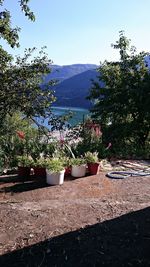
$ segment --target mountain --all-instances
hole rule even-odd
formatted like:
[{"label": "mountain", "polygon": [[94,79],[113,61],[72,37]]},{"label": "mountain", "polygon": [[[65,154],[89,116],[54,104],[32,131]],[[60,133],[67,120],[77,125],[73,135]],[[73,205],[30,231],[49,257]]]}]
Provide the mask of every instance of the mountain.
[{"label": "mountain", "polygon": [[150,70],[150,56],[149,55],[145,57],[145,62],[149,68]]},{"label": "mountain", "polygon": [[88,70],[86,71],[85,71],[68,79],[66,79],[54,87],[56,98],[57,96],[57,100],[54,105],[59,106],[75,107],[84,108],[88,108],[91,106],[91,102],[85,98],[89,95],[88,94],[92,84],[91,79],[96,79],[97,74],[96,70]]},{"label": "mountain", "polygon": [[[91,79],[92,80],[93,79],[102,84],[102,82],[99,82],[97,78],[97,73],[96,68],[99,66],[92,64],[75,64],[73,65],[69,65],[63,66],[55,65],[49,66],[52,70],[50,74],[46,77],[46,81],[48,81],[52,79],[54,79],[58,80],[58,82],[56,86],[52,87],[52,88],[55,92],[55,94],[57,98],[57,101],[52,105],[57,106],[72,107],[87,108],[87,109],[91,107],[92,103],[85,98],[89,95],[89,91],[92,85]],[[145,62],[146,62],[149,68],[150,68],[150,56],[146,56],[145,58]]]},{"label": "mountain", "polygon": [[62,66],[56,65],[51,65],[50,67],[51,71],[52,72],[48,74],[45,80],[46,82],[50,80],[51,79],[56,79],[60,82],[64,80],[74,76],[75,75],[79,74],[88,70],[95,69],[97,68],[97,65],[91,64],[75,64],[71,65],[66,65]]},{"label": "mountain", "polygon": [[57,97],[57,101],[54,104],[54,106],[75,107],[84,108],[88,108],[91,106],[91,102],[86,99],[92,84],[91,79],[95,80],[97,75],[97,70],[96,72],[97,65],[91,64],[76,64],[72,65],[69,65],[65,66],[51,65],[52,71],[46,78],[46,82],[52,79],[54,79],[58,80],[58,81],[57,85],[52,87],[52,88],[55,92],[55,96]]}]

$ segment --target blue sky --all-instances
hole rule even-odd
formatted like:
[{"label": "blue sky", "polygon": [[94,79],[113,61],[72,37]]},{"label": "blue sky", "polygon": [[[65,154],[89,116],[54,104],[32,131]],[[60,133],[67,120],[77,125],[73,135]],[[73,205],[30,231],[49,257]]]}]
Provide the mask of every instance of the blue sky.
[{"label": "blue sky", "polygon": [[89,63],[98,64],[106,59],[109,60],[114,60],[118,58],[118,54],[117,51],[111,48],[111,43],[115,43],[118,38],[120,30],[125,30],[126,36],[132,40],[132,44],[136,46],[139,52],[143,50],[149,52],[150,40],[149,28],[150,28],[150,0],[66,0],[30,0],[30,6],[36,16],[36,20],[34,23],[27,20],[21,12],[16,0],[5,0],[5,6],[12,11],[12,17],[13,25],[21,27],[20,40],[20,48],[15,50],[10,48],[2,40],[1,42],[10,53],[17,54],[22,54],[25,48],[36,46],[39,50],[41,46],[46,45],[48,54],[55,64],[64,65],[79,63]]}]

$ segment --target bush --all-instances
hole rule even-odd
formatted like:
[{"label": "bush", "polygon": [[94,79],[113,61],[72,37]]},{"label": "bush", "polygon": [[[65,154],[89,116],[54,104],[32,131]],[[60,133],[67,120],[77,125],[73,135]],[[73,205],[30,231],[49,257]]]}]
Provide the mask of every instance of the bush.
[{"label": "bush", "polygon": [[25,155],[21,156],[18,156],[17,158],[18,166],[25,167],[30,167],[34,165],[34,163],[33,159],[32,159],[27,156],[23,156]]}]

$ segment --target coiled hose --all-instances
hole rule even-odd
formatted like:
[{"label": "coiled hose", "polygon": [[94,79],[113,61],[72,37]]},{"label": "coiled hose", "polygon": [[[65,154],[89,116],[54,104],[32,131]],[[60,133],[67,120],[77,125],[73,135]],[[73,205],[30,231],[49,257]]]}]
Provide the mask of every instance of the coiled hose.
[{"label": "coiled hose", "polygon": [[146,169],[148,170],[140,171],[113,171],[106,174],[107,177],[115,179],[122,179],[127,178],[132,176],[136,177],[137,176],[150,176],[150,169]]}]

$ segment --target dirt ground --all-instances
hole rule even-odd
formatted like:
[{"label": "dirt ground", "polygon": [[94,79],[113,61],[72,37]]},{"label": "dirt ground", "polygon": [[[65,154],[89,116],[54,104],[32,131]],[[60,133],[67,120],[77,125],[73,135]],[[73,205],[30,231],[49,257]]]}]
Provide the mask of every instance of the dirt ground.
[{"label": "dirt ground", "polygon": [[17,177],[0,178],[0,267],[14,266],[23,267],[70,266],[68,267],[81,266],[150,266],[150,176],[144,177],[131,177],[123,179],[113,179],[107,178],[104,171],[100,171],[98,175],[74,179],[70,177],[66,179],[62,186],[48,186],[44,181],[29,179],[27,182],[19,181]]}]

